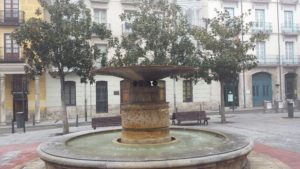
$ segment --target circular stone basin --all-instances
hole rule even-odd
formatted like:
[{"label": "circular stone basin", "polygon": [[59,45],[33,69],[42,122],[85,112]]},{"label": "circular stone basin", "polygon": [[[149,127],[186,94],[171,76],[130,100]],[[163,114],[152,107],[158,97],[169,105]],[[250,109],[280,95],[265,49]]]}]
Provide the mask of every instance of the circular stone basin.
[{"label": "circular stone basin", "polygon": [[252,142],[248,139],[242,136],[216,132],[217,131],[204,130],[180,127],[170,129],[171,135],[177,139],[169,143],[157,144],[123,144],[116,141],[120,135],[121,129],[112,130],[87,132],[77,133],[65,136],[57,140],[41,144],[38,148],[38,152],[41,158],[46,162],[46,166],[51,169],[60,168],[68,169],[75,168],[85,169],[108,168],[112,168],[116,169],[121,168],[133,169],[150,168],[175,168],[190,169],[202,167],[217,169],[222,168],[241,169],[247,166],[247,155],[251,150],[253,146]]}]

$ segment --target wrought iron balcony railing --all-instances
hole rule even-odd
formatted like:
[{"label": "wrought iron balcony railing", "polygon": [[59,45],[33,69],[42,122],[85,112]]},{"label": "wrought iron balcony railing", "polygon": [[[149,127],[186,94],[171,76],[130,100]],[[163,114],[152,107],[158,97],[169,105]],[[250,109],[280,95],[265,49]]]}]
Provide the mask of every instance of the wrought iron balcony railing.
[{"label": "wrought iron balcony railing", "polygon": [[252,2],[259,3],[268,3],[272,0],[251,0]]},{"label": "wrought iron balcony railing", "polygon": [[298,64],[296,65],[300,64],[300,56],[296,56],[288,57],[284,56],[280,59],[282,60],[282,64],[285,65],[293,65]]},{"label": "wrought iron balcony railing", "polygon": [[92,2],[97,2],[104,3],[108,3],[110,1],[108,0],[89,0]]},{"label": "wrought iron balcony railing", "polygon": [[0,13],[0,26],[17,26],[24,23],[25,19],[25,13],[24,11],[14,10],[1,10]]},{"label": "wrought iron balcony railing", "polygon": [[241,0],[224,0],[222,1],[229,2],[239,2]]},{"label": "wrought iron balcony railing", "polygon": [[121,0],[121,3],[124,4],[135,4],[141,1],[139,0]]},{"label": "wrought iron balcony railing", "polygon": [[260,56],[259,58],[259,55],[257,59],[258,61],[258,65],[278,65],[279,63],[279,57],[275,55],[268,55],[266,56]]},{"label": "wrought iron balcony railing", "polygon": [[300,1],[298,0],[280,0],[281,3],[286,4],[296,4]]},{"label": "wrought iron balcony railing", "polygon": [[264,57],[258,57],[258,65],[264,66],[270,65],[268,66],[276,65],[280,65],[278,64],[285,65],[299,65],[300,67],[300,57],[299,55],[291,56],[288,57],[284,55],[281,55],[280,59],[278,55],[267,55]]},{"label": "wrought iron balcony railing", "polygon": [[252,31],[253,32],[262,32],[271,33],[272,31],[272,23],[268,22],[253,22]]},{"label": "wrought iron balcony railing", "polygon": [[299,24],[293,24],[289,25],[282,25],[282,33],[288,35],[296,35],[300,33],[300,28]]}]

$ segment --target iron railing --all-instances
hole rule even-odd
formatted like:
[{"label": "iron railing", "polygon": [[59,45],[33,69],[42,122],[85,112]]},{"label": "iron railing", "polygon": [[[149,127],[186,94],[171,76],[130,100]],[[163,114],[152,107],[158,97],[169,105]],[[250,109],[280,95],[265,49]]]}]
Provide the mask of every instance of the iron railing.
[{"label": "iron railing", "polygon": [[266,32],[271,33],[272,31],[272,23],[268,22],[253,22],[252,31],[253,32]]},{"label": "iron railing", "polygon": [[25,19],[25,13],[24,11],[14,10],[1,10],[0,13],[0,26],[17,26],[24,23]]},{"label": "iron railing", "polygon": [[108,3],[110,1],[108,0],[89,0],[92,2],[97,2],[104,3]]},{"label": "iron railing", "polygon": [[285,34],[294,34],[296,35],[300,33],[300,28],[299,24],[292,24],[290,25],[282,25],[282,33]]},{"label": "iron railing", "polygon": [[278,64],[285,65],[299,65],[300,67],[300,56],[298,55],[292,56],[286,57],[288,56],[282,55],[279,59],[279,56],[277,55],[266,55],[267,56],[263,57],[262,56],[257,58],[258,62],[259,62],[258,65],[280,65]]},{"label": "iron railing", "polygon": [[140,0],[121,0],[121,3],[124,4],[134,4],[140,2]]},{"label": "iron railing", "polygon": [[296,4],[300,1],[298,0],[281,0],[279,1],[283,4]]}]

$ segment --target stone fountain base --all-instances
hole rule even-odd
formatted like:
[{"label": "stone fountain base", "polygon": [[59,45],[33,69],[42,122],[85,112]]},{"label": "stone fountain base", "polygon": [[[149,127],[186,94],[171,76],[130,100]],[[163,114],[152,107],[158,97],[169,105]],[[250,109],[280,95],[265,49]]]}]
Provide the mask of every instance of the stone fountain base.
[{"label": "stone fountain base", "polygon": [[[113,140],[120,134],[121,130],[113,130],[77,133],[63,137],[58,140],[42,144],[37,149],[41,159],[45,162],[47,169],[125,169],[144,169],[148,168],[165,169],[250,169],[247,156],[252,149],[253,145],[252,141],[242,136],[216,132],[217,131],[204,130],[180,127],[170,129],[170,134],[177,138],[175,142],[159,144],[152,144],[144,145],[115,143]],[[93,140],[99,140],[95,143]]]}]

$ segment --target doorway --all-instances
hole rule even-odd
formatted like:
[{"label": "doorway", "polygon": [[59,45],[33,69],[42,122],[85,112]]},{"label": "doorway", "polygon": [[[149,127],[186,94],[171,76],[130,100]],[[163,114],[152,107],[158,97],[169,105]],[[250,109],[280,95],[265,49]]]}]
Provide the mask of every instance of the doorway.
[{"label": "doorway", "polygon": [[107,81],[97,81],[96,84],[96,112],[98,113],[102,112],[100,113],[107,113],[108,111],[108,96],[107,85]]},{"label": "doorway", "polygon": [[261,72],[253,75],[252,76],[252,90],[253,102],[253,106],[263,106],[264,102],[264,100],[271,101],[272,101],[272,82],[271,75],[267,73]]},{"label": "doorway", "polygon": [[295,73],[287,73],[285,76],[285,91],[286,99],[295,99],[293,100],[297,99],[297,74]]}]

